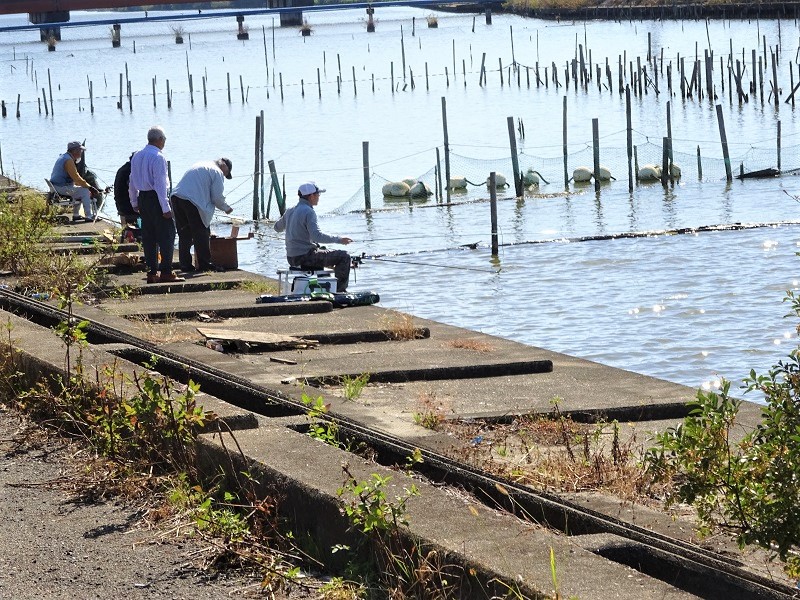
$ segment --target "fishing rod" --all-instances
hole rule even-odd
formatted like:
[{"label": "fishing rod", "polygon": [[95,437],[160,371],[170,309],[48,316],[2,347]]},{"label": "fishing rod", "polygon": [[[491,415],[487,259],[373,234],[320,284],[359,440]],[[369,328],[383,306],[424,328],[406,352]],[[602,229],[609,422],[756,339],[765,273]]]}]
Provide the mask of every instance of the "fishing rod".
[{"label": "fishing rod", "polygon": [[400,264],[449,269],[478,272],[483,273],[495,274],[499,273],[502,269],[484,269],[469,267],[436,264],[411,261],[403,261],[371,256],[362,255],[360,260],[372,260],[382,262],[388,262]]}]

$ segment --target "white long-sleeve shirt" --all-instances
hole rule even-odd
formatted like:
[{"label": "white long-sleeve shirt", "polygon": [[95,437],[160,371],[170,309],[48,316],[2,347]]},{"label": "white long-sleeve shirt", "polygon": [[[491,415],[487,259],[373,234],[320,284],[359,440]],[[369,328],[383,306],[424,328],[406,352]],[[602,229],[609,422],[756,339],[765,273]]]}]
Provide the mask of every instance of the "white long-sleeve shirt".
[{"label": "white long-sleeve shirt", "polygon": [[168,177],[167,162],[160,149],[152,144],[148,144],[141,150],[135,153],[131,160],[131,174],[129,182],[129,195],[133,209],[138,209],[138,192],[143,191],[156,191],[163,214],[171,211],[168,195],[169,182]]},{"label": "white long-sleeve shirt", "polygon": [[225,202],[224,189],[224,174],[214,161],[200,161],[191,166],[184,174],[173,190],[172,195],[177,196],[190,202],[196,206],[199,214],[205,226],[209,228],[215,208],[228,213],[233,209]]}]

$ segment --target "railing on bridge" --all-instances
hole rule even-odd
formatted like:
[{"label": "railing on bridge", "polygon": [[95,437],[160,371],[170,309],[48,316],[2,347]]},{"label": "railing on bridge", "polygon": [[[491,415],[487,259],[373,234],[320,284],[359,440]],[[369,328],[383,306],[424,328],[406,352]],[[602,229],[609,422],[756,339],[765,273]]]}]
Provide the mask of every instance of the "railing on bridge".
[{"label": "railing on bridge", "polygon": [[[42,42],[50,38],[61,39],[61,27],[99,25],[112,25],[118,31],[123,23],[170,21],[177,18],[171,15],[125,17],[69,23],[69,10],[77,10],[141,6],[141,0],[0,0],[0,14],[29,13],[30,22],[34,25],[0,27],[0,32],[39,28]],[[236,13],[207,11],[192,15],[183,14],[178,18],[182,20],[213,18],[236,15],[240,33],[243,31],[242,24],[245,15],[274,14],[279,16],[281,26],[299,26],[303,24],[303,11],[310,12],[365,8],[370,18],[376,7],[407,6],[432,7],[439,5],[455,6],[460,5],[477,6],[476,12],[486,11],[487,23],[491,24],[491,8],[502,4],[502,0],[390,0],[344,4],[315,5],[313,0],[264,0],[268,8],[260,9],[244,9]],[[197,2],[197,0],[149,0],[148,5],[159,5]],[[36,12],[40,9],[55,9]]]}]

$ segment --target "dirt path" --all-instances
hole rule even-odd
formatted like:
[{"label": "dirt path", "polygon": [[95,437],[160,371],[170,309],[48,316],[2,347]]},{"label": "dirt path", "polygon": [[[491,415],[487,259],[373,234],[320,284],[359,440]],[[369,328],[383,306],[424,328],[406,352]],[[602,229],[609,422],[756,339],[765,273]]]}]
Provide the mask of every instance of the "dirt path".
[{"label": "dirt path", "polygon": [[[0,528],[0,597],[20,599],[87,599],[91,598],[160,599],[212,599],[260,596],[258,582],[239,576],[210,578],[197,568],[198,544],[190,540],[159,543],[157,534],[139,527],[140,519],[135,509],[116,502],[85,503],[76,498],[69,484],[76,470],[75,449],[59,438],[40,434],[28,435],[17,414],[0,408]],[[307,592],[299,590],[286,598],[312,598]]]}]

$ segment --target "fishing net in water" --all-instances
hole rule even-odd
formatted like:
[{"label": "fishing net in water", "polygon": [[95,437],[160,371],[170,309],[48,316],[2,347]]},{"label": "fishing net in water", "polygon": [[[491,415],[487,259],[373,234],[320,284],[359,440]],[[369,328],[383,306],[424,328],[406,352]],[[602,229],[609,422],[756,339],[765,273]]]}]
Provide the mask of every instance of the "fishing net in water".
[{"label": "fishing net in water", "polygon": [[[511,187],[498,190],[499,195],[513,193],[513,162],[510,156],[486,159],[468,157],[451,151],[450,156],[450,177],[467,179],[467,188],[451,190],[451,201],[467,201],[488,196],[486,185],[491,171],[505,177]],[[576,167],[585,167],[593,171],[593,149],[588,146],[579,150],[568,153],[565,160],[563,156],[547,157],[524,152],[518,154],[519,171],[522,176],[529,170],[535,171],[541,180],[538,186],[528,186],[526,193],[548,193],[547,183],[557,186],[551,190],[563,191],[564,177],[571,178]],[[445,173],[444,155],[439,162],[415,178],[429,188],[433,194],[414,197],[408,196],[384,196],[382,190],[385,185],[402,180],[387,174],[372,173],[369,183],[371,210],[395,209],[422,203],[439,201],[437,172]],[[681,181],[710,181],[727,179],[724,158],[702,156],[698,146],[693,149],[682,147],[673,142],[672,163],[679,168]],[[777,147],[769,148],[750,147],[743,154],[729,157],[733,177],[779,168]],[[634,146],[630,164],[636,180],[638,170],[648,165],[662,166],[664,151],[662,145],[648,141]],[[608,169],[615,180],[628,180],[628,148],[600,148],[600,164]],[[783,174],[800,174],[800,145],[781,149],[781,170]],[[342,214],[365,209],[365,193],[363,186],[331,213]]]}]

